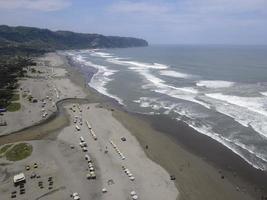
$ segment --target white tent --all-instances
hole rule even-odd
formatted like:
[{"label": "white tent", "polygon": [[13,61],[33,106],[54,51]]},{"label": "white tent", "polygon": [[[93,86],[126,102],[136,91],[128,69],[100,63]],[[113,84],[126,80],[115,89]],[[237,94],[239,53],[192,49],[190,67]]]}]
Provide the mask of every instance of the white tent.
[{"label": "white tent", "polygon": [[15,175],[14,174],[13,180],[15,185],[16,184],[22,182],[24,182],[26,179],[24,173],[20,173]]}]

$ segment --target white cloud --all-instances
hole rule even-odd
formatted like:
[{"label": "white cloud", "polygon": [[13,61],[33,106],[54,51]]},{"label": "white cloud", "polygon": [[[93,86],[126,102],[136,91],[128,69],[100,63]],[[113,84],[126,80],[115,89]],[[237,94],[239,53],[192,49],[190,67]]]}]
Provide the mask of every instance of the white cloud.
[{"label": "white cloud", "polygon": [[180,16],[212,15],[216,16],[221,15],[232,15],[245,13],[256,12],[267,13],[267,0],[184,0],[168,1],[161,0],[157,1],[121,1],[113,3],[112,5],[108,7],[108,10],[113,12],[131,14],[142,14],[147,15],[154,14],[159,16],[169,14]]},{"label": "white cloud", "polygon": [[229,26],[230,25],[247,26],[247,27],[261,23],[267,19],[267,0],[187,0],[167,1],[160,0],[152,1],[146,0],[148,1],[121,1],[113,3],[113,4],[107,8],[114,13],[119,13],[121,18],[123,15],[127,20],[138,21],[143,24],[159,23],[158,25],[166,27],[168,26],[172,28],[175,26],[179,26],[183,25],[204,28],[203,25],[209,27],[221,25]]},{"label": "white cloud", "polygon": [[207,13],[215,13],[220,14],[218,13],[226,14],[233,13],[231,14],[236,14],[248,12],[257,12],[261,11],[262,12],[266,11],[267,4],[267,0],[186,0],[188,1],[184,1],[184,10],[188,12]]},{"label": "white cloud", "polygon": [[167,13],[167,12],[171,11],[171,7],[167,4],[159,3],[155,4],[146,2],[137,2],[125,1],[121,1],[111,5],[108,10],[112,12],[125,13],[134,13],[139,14],[137,13],[154,14],[158,14]]},{"label": "white cloud", "polygon": [[181,42],[190,42],[223,43],[266,43],[266,37],[261,36],[267,31],[265,24],[267,23],[267,0],[128,0],[124,1],[115,2],[107,8],[110,11],[111,17],[116,24],[121,23],[117,29],[129,29],[134,32],[144,35],[152,40],[157,41],[164,37],[165,42],[169,37],[171,41],[175,40]]},{"label": "white cloud", "polygon": [[70,6],[71,5],[71,1],[69,0],[0,0],[0,9],[27,9],[31,10],[48,11],[54,11],[63,9]]}]

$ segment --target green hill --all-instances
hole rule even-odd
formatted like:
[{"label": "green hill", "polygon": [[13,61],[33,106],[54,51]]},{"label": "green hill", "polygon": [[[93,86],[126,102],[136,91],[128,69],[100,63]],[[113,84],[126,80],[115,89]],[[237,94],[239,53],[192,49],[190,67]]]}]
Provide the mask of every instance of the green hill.
[{"label": "green hill", "polygon": [[128,37],[106,36],[98,34],[94,34],[76,33],[68,31],[52,31],[47,29],[43,29],[28,27],[24,27],[20,26],[16,27],[12,27],[4,25],[0,25],[0,55],[2,51],[10,50],[11,51],[15,49],[18,50],[19,48],[30,51],[32,50],[47,51],[59,50],[70,49],[98,48],[119,48],[130,47],[147,46],[148,44],[145,40],[141,39],[134,38]]}]

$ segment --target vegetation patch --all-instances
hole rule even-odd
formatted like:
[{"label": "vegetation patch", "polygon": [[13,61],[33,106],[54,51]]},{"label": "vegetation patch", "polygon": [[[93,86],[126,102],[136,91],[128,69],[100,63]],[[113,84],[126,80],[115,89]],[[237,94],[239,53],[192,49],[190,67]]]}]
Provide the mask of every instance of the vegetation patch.
[{"label": "vegetation patch", "polygon": [[24,159],[31,155],[32,151],[33,150],[32,145],[31,145],[27,143],[19,143],[21,144],[17,144],[12,147],[12,148],[7,151],[5,155],[7,160],[12,161],[16,161]]},{"label": "vegetation patch", "polygon": [[27,98],[29,99],[27,100],[31,102],[33,98],[30,94]]},{"label": "vegetation patch", "polygon": [[36,69],[34,68],[29,69],[31,70],[31,73],[36,73]]},{"label": "vegetation patch", "polygon": [[5,153],[8,149],[9,148],[13,145],[11,144],[6,144],[8,145],[3,145],[5,146],[1,147],[0,151],[0,155]]},{"label": "vegetation patch", "polygon": [[29,58],[27,57],[22,57],[16,54],[11,53],[10,55],[5,55],[1,50],[1,44],[0,47],[0,73],[1,77],[0,82],[0,108],[7,108],[7,107],[12,101],[16,101],[19,100],[19,95],[17,92],[17,90],[19,86],[18,81],[20,77],[24,77],[24,76],[27,71],[24,69],[28,67],[28,66],[32,66],[36,64]]},{"label": "vegetation patch", "polygon": [[20,99],[20,94],[13,94],[12,98],[11,96],[11,101],[19,101]]},{"label": "vegetation patch", "polygon": [[20,110],[21,106],[21,105],[22,104],[13,102],[11,103],[7,106],[7,110],[10,112],[14,112]]}]

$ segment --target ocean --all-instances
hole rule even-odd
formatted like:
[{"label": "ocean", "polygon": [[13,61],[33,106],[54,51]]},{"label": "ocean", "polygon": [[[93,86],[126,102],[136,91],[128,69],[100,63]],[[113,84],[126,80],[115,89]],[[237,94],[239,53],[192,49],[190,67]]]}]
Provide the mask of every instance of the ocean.
[{"label": "ocean", "polygon": [[152,45],[148,47],[116,49],[102,49],[69,51],[63,52],[82,68],[85,74],[87,70],[95,72],[88,82],[90,87],[105,95],[115,99],[131,111],[151,115],[163,114],[177,120],[181,120],[197,131],[219,142],[241,157],[255,168],[267,171],[267,46],[239,46],[201,45],[197,46],[189,45]]}]

